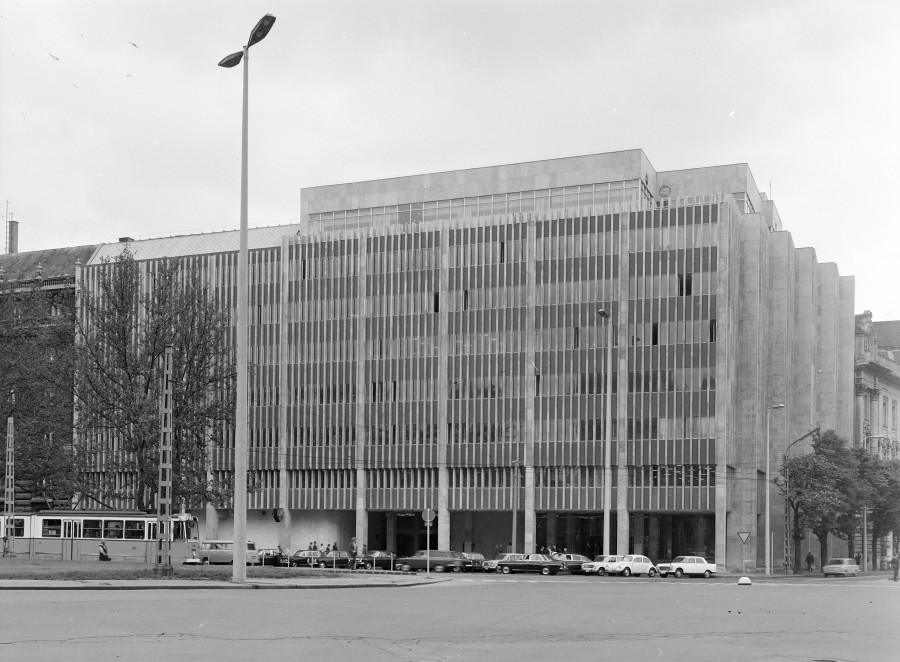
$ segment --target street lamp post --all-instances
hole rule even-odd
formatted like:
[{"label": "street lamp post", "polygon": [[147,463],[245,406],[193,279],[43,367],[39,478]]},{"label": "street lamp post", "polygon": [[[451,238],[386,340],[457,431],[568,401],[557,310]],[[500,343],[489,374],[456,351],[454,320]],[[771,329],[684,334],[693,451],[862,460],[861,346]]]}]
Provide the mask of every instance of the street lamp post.
[{"label": "street lamp post", "polygon": [[612,425],[611,375],[612,361],[612,335],[613,327],[610,315],[605,309],[599,309],[598,314],[606,327],[606,350],[605,373],[605,411],[604,434],[603,499],[603,555],[610,555],[611,483],[611,447]]},{"label": "street lamp post", "polygon": [[512,499],[512,520],[511,547],[510,551],[514,553],[517,552],[517,521],[519,505],[519,493],[520,489],[519,482],[519,467],[524,466],[523,462],[519,460],[513,460],[511,464],[513,474],[511,477],[511,482],[513,490]]},{"label": "street lamp post", "polygon": [[248,298],[249,294],[248,253],[248,100],[249,48],[265,38],[276,19],[270,14],[266,14],[253,28],[247,45],[240,51],[225,57],[217,65],[230,69],[244,60],[242,110],[241,198],[240,233],[237,278],[236,341],[236,380],[234,487],[233,505],[234,515],[234,551],[232,580],[236,582],[246,582],[247,512],[248,413],[248,388],[249,366],[248,360],[249,326]]},{"label": "street lamp post", "polygon": [[767,407],[766,418],[766,449],[765,472],[765,557],[765,576],[771,575],[771,545],[770,522],[770,496],[771,492],[770,477],[770,415],[772,410],[778,409],[782,409],[786,406],[783,404],[772,405]]}]

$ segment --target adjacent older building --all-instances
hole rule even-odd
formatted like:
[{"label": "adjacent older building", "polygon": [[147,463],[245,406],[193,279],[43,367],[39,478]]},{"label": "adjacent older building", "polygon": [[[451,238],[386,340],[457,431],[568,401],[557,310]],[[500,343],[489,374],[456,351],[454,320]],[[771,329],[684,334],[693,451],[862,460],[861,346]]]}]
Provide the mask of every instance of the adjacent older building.
[{"label": "adjacent older building", "polygon": [[[610,550],[659,558],[702,553],[728,569],[764,566],[768,488],[774,567],[785,559],[783,502],[766,480],[776,474],[787,446],[817,426],[850,437],[853,418],[853,280],[791,241],[772,201],[759,191],[746,164],[657,172],[641,150],[628,151],[303,189],[300,225],[250,230],[251,434],[250,536],[259,543],[305,548],[314,541],[345,546],[352,535],[370,548],[408,552],[426,545],[422,510],[436,511],[431,547],[492,553],[509,545],[530,551],[549,545],[594,555],[604,549],[604,512],[609,512]],[[166,256],[193,255],[228,302],[234,297],[237,232],[130,242],[136,257],[148,265]],[[225,536],[232,525],[228,511],[198,510],[208,535]],[[228,447],[214,451],[209,471],[226,473],[232,468]],[[98,263],[122,248],[111,244],[97,251],[82,275],[87,283]]]}]

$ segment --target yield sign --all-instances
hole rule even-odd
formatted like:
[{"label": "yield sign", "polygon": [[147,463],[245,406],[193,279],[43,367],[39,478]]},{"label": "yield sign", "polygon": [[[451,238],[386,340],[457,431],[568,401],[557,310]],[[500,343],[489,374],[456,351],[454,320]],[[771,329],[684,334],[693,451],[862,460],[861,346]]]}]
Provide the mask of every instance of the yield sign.
[{"label": "yield sign", "polygon": [[746,544],[751,534],[751,532],[738,532],[738,534],[743,544]]}]

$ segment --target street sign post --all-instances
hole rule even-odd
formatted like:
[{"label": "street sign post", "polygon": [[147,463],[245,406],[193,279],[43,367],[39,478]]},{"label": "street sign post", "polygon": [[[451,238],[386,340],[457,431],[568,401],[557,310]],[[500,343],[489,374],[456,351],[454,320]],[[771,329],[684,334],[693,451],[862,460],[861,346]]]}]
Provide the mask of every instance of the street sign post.
[{"label": "street sign post", "polygon": [[426,574],[430,574],[430,532],[431,524],[436,516],[435,510],[431,508],[427,508],[422,511],[422,517],[426,524]]}]

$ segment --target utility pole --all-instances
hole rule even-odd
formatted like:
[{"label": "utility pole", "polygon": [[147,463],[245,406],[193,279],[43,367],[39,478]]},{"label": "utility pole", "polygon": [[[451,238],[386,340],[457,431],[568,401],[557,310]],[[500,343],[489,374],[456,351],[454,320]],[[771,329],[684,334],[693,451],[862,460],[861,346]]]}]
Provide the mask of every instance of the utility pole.
[{"label": "utility pole", "polygon": [[160,400],[160,450],[157,498],[157,512],[155,574],[171,577],[174,571],[171,562],[172,522],[171,523],[172,507],[172,376],[173,345],[166,345],[162,359],[163,367],[162,386]]},{"label": "utility pole", "polygon": [[15,475],[14,466],[15,454],[14,431],[14,419],[10,415],[7,422],[6,449],[6,463],[4,497],[4,504],[5,526],[3,540],[3,558],[14,555],[15,546],[14,542],[15,536],[14,520],[15,512]]}]

